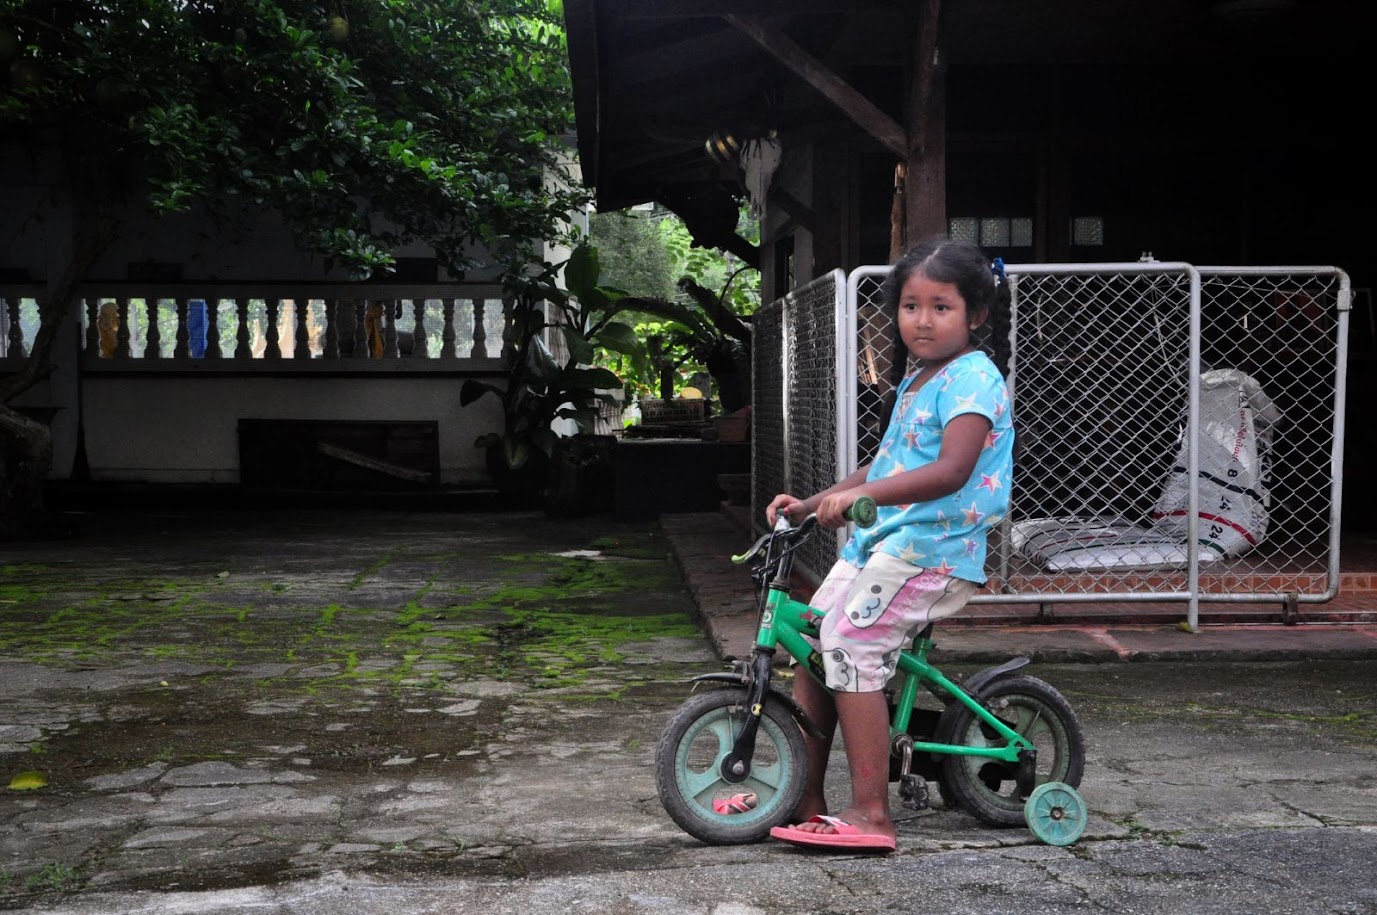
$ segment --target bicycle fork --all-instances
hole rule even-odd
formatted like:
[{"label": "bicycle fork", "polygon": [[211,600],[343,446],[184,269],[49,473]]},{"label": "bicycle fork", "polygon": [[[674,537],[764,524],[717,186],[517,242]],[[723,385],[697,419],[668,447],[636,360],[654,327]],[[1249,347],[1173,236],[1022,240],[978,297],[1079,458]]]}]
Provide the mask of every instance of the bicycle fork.
[{"label": "bicycle fork", "polygon": [[720,766],[721,775],[727,783],[737,784],[749,777],[752,759],[761,718],[764,712],[764,703],[768,692],[774,651],[759,650],[752,655],[752,667],[746,687],[746,706],[748,714],[744,726],[734,741],[732,749],[723,759]]}]

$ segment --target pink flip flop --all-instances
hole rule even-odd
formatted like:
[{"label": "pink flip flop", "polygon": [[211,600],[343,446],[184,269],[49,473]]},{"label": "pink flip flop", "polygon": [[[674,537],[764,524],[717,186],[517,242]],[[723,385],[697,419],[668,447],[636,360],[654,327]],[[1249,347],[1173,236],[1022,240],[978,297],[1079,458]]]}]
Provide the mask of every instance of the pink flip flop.
[{"label": "pink flip flop", "polygon": [[835,817],[824,815],[815,815],[806,822],[827,824],[835,829],[836,833],[823,833],[799,830],[796,826],[773,827],[770,832],[771,837],[796,846],[882,852],[893,852],[897,846],[895,839],[882,835],[861,833],[857,827]]},{"label": "pink flip flop", "polygon": [[713,809],[716,814],[736,814],[745,813],[755,808],[758,799],[754,793],[740,793],[727,798],[718,798],[713,800]]}]

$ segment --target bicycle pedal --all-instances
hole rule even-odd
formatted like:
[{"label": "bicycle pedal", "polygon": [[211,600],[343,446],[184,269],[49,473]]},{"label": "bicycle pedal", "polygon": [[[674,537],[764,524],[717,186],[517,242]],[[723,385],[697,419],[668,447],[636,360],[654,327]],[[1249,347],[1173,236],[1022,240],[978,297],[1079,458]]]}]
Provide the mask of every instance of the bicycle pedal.
[{"label": "bicycle pedal", "polygon": [[929,808],[929,791],[926,781],[919,776],[910,774],[901,777],[899,792],[903,800],[902,805],[905,809],[916,810],[924,810]]}]

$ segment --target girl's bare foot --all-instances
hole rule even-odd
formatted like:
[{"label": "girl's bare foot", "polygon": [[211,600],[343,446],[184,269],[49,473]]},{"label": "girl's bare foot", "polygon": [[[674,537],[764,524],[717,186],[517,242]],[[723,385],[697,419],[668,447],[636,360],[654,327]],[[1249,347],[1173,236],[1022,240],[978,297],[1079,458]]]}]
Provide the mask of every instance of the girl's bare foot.
[{"label": "girl's bare foot", "polygon": [[[852,808],[847,808],[834,818],[853,826],[862,834],[885,836],[892,839],[897,838],[897,829],[891,818],[887,815],[882,818],[871,816]],[[802,832],[812,832],[822,834],[837,834],[838,830],[833,824],[823,820],[811,819],[816,814],[810,814],[806,817],[801,815],[797,818],[797,824],[794,828]]]}]

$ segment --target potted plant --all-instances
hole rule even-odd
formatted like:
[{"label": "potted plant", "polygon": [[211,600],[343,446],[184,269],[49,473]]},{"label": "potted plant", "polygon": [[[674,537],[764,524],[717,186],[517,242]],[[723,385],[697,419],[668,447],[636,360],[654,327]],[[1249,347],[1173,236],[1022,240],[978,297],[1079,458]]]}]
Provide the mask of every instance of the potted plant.
[{"label": "potted plant", "polygon": [[[620,309],[621,292],[597,285],[599,270],[595,249],[585,243],[576,248],[565,265],[543,264],[537,273],[511,274],[503,284],[512,300],[512,319],[515,353],[503,385],[468,378],[461,387],[460,402],[464,407],[489,394],[502,399],[504,429],[479,436],[474,445],[486,449],[489,472],[498,488],[504,492],[535,494],[545,487],[559,437],[552,427],[557,419],[572,419],[580,433],[591,433],[601,402],[615,402],[611,392],[623,384],[613,371],[592,364],[597,347],[637,357],[642,345],[630,325],[614,320]],[[544,341],[550,332],[560,333],[569,356],[561,363]],[[556,281],[563,267],[564,288]]]}]

